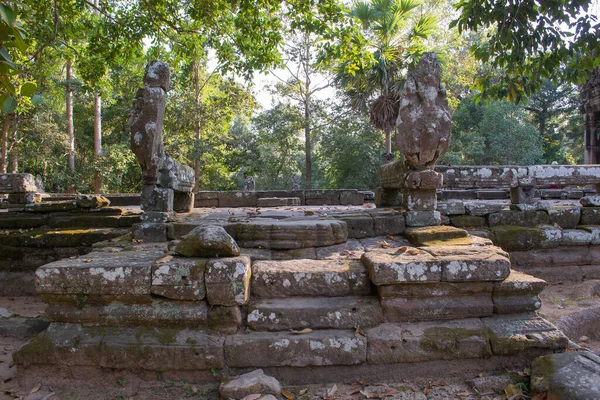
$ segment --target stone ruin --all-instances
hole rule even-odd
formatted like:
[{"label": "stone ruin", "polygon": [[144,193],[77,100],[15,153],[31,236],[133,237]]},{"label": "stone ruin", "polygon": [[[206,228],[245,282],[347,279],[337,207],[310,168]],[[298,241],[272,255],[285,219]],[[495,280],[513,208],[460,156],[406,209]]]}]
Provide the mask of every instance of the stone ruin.
[{"label": "stone ruin", "polygon": [[163,126],[166,104],[166,98],[170,83],[170,72],[168,67],[164,62],[152,61],[147,66],[143,81],[144,86],[138,90],[130,115],[131,135],[131,148],[136,156],[142,170],[142,180],[141,207],[144,211],[141,223],[134,226],[134,238],[149,241],[167,241],[166,223],[173,220],[174,212],[185,213],[192,211],[194,203],[194,195],[192,191],[195,184],[194,172],[192,168],[178,163],[165,150],[163,144]]},{"label": "stone ruin", "polygon": [[[169,226],[170,243],[103,242],[83,258],[70,258],[45,265],[36,270],[36,288],[48,306],[49,328],[21,348],[14,358],[20,375],[74,373],[80,369],[158,371],[170,380],[191,372],[197,380],[214,381],[213,372],[231,376],[257,368],[268,368],[268,373],[291,384],[363,380],[377,381],[417,377],[437,377],[449,373],[494,371],[527,367],[535,356],[565,351],[569,339],[558,329],[535,313],[542,306],[538,296],[547,282],[511,269],[510,255],[487,239],[471,235],[464,229],[440,225],[440,215],[436,208],[435,191],[443,178],[432,169],[436,158],[448,147],[449,127],[443,92],[439,86],[439,67],[433,54],[424,54],[416,73],[412,73],[401,106],[398,144],[407,161],[382,167],[382,180],[388,187],[379,193],[380,200],[407,207],[407,214],[393,208],[350,210],[263,210],[253,213],[243,209],[211,210],[177,217]],[[153,192],[159,185],[160,162],[150,160],[145,181]],[[164,101],[164,86],[148,91]]]}]

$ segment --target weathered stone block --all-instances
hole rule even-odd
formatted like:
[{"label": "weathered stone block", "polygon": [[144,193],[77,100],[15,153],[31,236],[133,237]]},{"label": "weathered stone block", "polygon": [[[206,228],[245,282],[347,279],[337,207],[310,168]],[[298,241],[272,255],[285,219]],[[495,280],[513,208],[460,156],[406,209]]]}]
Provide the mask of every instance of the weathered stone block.
[{"label": "weathered stone block", "polygon": [[132,229],[133,239],[140,240],[146,242],[167,242],[167,223],[153,223],[143,222],[141,223],[133,224]]},{"label": "weathered stone block", "polygon": [[532,391],[539,393],[548,393],[548,398],[582,400],[592,400],[600,398],[600,363],[600,357],[592,352],[586,351],[584,352],[573,352],[548,355],[537,358],[533,363],[532,367],[531,384]]},{"label": "weathered stone block", "polygon": [[11,204],[20,204],[18,205],[33,203],[40,203],[42,200],[42,194],[38,193],[8,193],[8,202]]},{"label": "weathered stone block", "polygon": [[273,197],[267,197],[263,198],[257,198],[257,207],[280,207],[301,206],[299,197],[287,197],[283,198]]},{"label": "weathered stone block", "polygon": [[505,280],[499,282],[495,282],[493,292],[494,295],[536,295],[542,292],[547,285],[546,281],[524,273],[513,270]]},{"label": "weathered stone block", "polygon": [[400,160],[394,162],[385,164],[380,167],[380,177],[381,187],[384,189],[403,189],[405,181],[407,170],[404,164],[404,161]]},{"label": "weathered stone block", "polygon": [[188,213],[192,211],[194,207],[195,201],[195,197],[194,193],[190,192],[174,192],[173,203],[173,210],[178,213]]},{"label": "weathered stone block", "polygon": [[432,211],[436,210],[437,206],[437,201],[435,189],[405,189],[404,194],[404,203],[407,210],[414,211]]},{"label": "weathered stone block", "polygon": [[243,247],[257,247],[271,249],[292,249],[328,246],[345,242],[348,237],[348,229],[345,222],[336,220],[311,220],[289,221],[255,221],[248,223],[237,225],[236,234],[238,244]]},{"label": "weathered stone block", "polygon": [[500,281],[505,279],[510,273],[510,262],[508,257],[494,251],[490,251],[472,256],[461,255],[444,257],[441,261],[442,267],[442,281],[456,282],[477,281]]},{"label": "weathered stone block", "polygon": [[173,220],[176,214],[172,211],[171,212],[151,211],[146,211],[140,216],[140,220],[145,223],[166,223]]},{"label": "weathered stone block", "polygon": [[301,367],[331,365],[354,365],[364,363],[366,359],[367,347],[367,338],[348,331],[328,330],[323,330],[301,335],[280,332],[274,333],[261,332],[227,337],[225,341],[225,359],[228,366],[244,368],[250,367],[254,368],[258,367],[283,366]]},{"label": "weathered stone block", "polygon": [[269,298],[277,298],[293,296],[324,296],[331,297],[357,295],[365,295],[370,293],[370,287],[365,267],[359,261],[337,260],[291,260],[287,261],[258,261],[252,265],[252,294],[258,297]]},{"label": "weathered stone block", "polygon": [[484,294],[444,297],[436,296],[428,298],[424,297],[416,298],[397,298],[383,299],[381,303],[386,321],[392,322],[449,320],[488,316],[493,313],[493,305],[490,293]]},{"label": "weathered stone block", "polygon": [[375,236],[374,225],[374,220],[370,214],[366,213],[342,213],[344,214],[334,215],[333,218],[341,220],[345,222],[347,226],[348,230],[348,237],[356,239]]},{"label": "weathered stone block", "polygon": [[430,254],[423,252],[413,255],[407,253],[397,254],[389,254],[377,252],[368,252],[363,254],[361,259],[363,263],[367,267],[371,281],[376,285],[384,285],[413,282],[433,282],[440,281],[442,275],[441,262]]},{"label": "weathered stone block", "polygon": [[439,225],[441,224],[441,217],[439,211],[407,211],[405,214],[406,224],[407,226],[416,227]]},{"label": "weathered stone block", "polygon": [[525,183],[529,186],[521,186],[523,180],[519,180],[519,186],[510,188],[510,198],[512,204],[530,204],[534,203],[536,191],[534,186],[527,183]]},{"label": "weathered stone block", "polygon": [[420,171],[410,171],[406,177],[404,187],[411,189],[441,189],[443,186],[443,175],[433,170],[422,170]]},{"label": "weathered stone block", "polygon": [[208,318],[207,325],[209,330],[218,333],[230,335],[238,333],[242,326],[242,314],[239,306],[233,306],[229,307],[225,306],[210,306],[208,312]]},{"label": "weathered stone block", "polygon": [[51,322],[80,323],[86,325],[113,326],[140,326],[191,327],[205,326],[207,319],[207,307],[205,302],[186,302],[155,300],[151,304],[137,305],[129,305],[118,304],[99,306],[86,306],[82,307],[53,305],[47,308],[46,315]]},{"label": "weathered stone block", "polygon": [[582,229],[563,229],[562,234],[561,243],[560,241],[561,246],[585,246],[591,244],[594,239],[594,235],[590,232],[586,230]]},{"label": "weathered stone block", "polygon": [[168,212],[173,211],[173,205],[174,193],[173,189],[158,187],[154,185],[145,185],[142,187],[141,198],[141,209],[145,211],[157,211]]},{"label": "weathered stone block", "polygon": [[468,215],[457,215],[450,217],[450,223],[454,226],[461,228],[466,228],[481,227],[486,225],[485,217]]},{"label": "weathered stone block", "polygon": [[160,296],[172,299],[181,300],[201,300],[205,297],[206,293],[204,282],[204,277],[207,260],[196,258],[183,258],[177,257],[167,261],[152,265],[152,274],[151,293]]},{"label": "weathered stone block", "polygon": [[581,216],[580,225],[600,225],[600,207],[585,207],[581,209]]},{"label": "weathered stone block", "polygon": [[36,288],[39,293],[70,294],[96,294],[129,295],[150,294],[151,264],[163,255],[163,251],[147,249],[143,252],[129,252],[125,251],[116,253],[94,252],[75,259],[65,259],[48,264],[36,269]]},{"label": "weathered stone block", "polygon": [[219,191],[218,196],[219,207],[257,207],[257,199],[258,197],[256,192],[229,191]]},{"label": "weathered stone block", "polygon": [[344,190],[340,190],[340,205],[364,205],[364,195],[357,190],[351,189],[353,190],[346,189],[342,189]]},{"label": "weathered stone block", "polygon": [[510,252],[510,258],[514,265],[523,268],[533,266],[563,266],[586,265],[591,263],[593,259],[591,255],[588,246],[571,246],[565,247],[561,247],[550,249],[523,251],[514,251]]},{"label": "weathered stone block", "polygon": [[435,282],[431,283],[421,283],[417,285],[411,284],[383,285],[377,287],[380,299],[409,298],[428,298],[437,297],[443,300],[452,297],[484,295],[491,298],[494,283],[490,282],[463,282],[459,283],[453,282]]},{"label": "weathered stone block", "polygon": [[110,206],[111,202],[106,197],[98,195],[78,195],[76,202],[78,207],[84,209],[96,209]]},{"label": "weathered stone block", "polygon": [[36,184],[35,178],[33,175],[26,173],[9,173],[5,174],[0,174],[0,193],[29,193],[38,192],[39,190]]},{"label": "weathered stone block", "polygon": [[378,299],[373,297],[336,297],[332,298],[322,297],[307,298],[269,299],[262,300],[250,305],[248,312],[248,325],[251,329],[259,331],[283,331],[293,329],[300,330],[305,328],[318,329],[352,329],[358,326],[365,328],[377,325],[383,322],[383,315]]},{"label": "weathered stone block", "polygon": [[402,190],[398,189],[387,189],[378,187],[375,192],[375,197],[374,202],[378,208],[391,207],[403,207],[404,201]]},{"label": "weathered stone block", "polygon": [[506,202],[477,201],[469,201],[464,203],[466,210],[469,215],[478,216],[484,216],[493,213],[498,212],[508,207],[508,203]]},{"label": "weathered stone block", "polygon": [[340,205],[340,192],[336,190],[305,190],[304,194],[305,198],[305,205]]},{"label": "weathered stone block", "polygon": [[403,214],[395,210],[377,210],[371,214],[374,221],[374,232],[375,236],[395,235],[402,234],[405,230],[405,219]]},{"label": "weathered stone block", "polygon": [[403,235],[412,243],[417,246],[421,246],[433,242],[441,242],[448,241],[453,239],[466,238],[468,235],[467,231],[453,227],[447,226],[436,226],[432,227],[408,228]]},{"label": "weathered stone block", "polygon": [[482,318],[483,323],[489,329],[493,354],[502,355],[519,354],[528,350],[540,350],[545,351],[564,350],[568,343],[568,338],[559,330],[549,322],[533,314],[504,315]]},{"label": "weathered stone block", "polygon": [[513,314],[536,311],[541,308],[542,304],[541,300],[538,295],[493,295],[494,314]]},{"label": "weathered stone block", "polygon": [[590,207],[588,206],[595,207],[600,207],[600,195],[596,195],[592,196],[593,195],[587,195],[589,196],[585,196],[580,199],[580,203],[585,207]]},{"label": "weathered stone block", "polygon": [[249,257],[240,256],[237,257],[213,259],[209,260],[206,266],[205,280],[206,290],[206,294],[208,301],[211,305],[232,306],[245,304],[248,300],[249,296],[249,289],[251,274],[251,262]]},{"label": "weathered stone block", "polygon": [[280,395],[282,390],[280,383],[275,378],[265,375],[261,369],[258,369],[222,383],[219,387],[219,393],[223,399],[241,399],[247,396],[255,394],[263,394]]},{"label": "weathered stone block", "polygon": [[223,354],[223,338],[208,335],[198,330],[159,328],[107,328],[99,332],[97,327],[82,327],[77,324],[52,323],[48,329],[19,350],[15,357],[15,362],[19,365],[25,367],[32,365],[72,366],[89,366],[126,369],[141,369],[150,371],[180,370],[178,371],[220,369],[224,367]]},{"label": "weathered stone block", "polygon": [[437,209],[441,214],[449,216],[462,215],[466,213],[466,210],[463,202],[459,200],[450,200],[443,202],[438,202]]},{"label": "weathered stone block", "polygon": [[498,226],[491,229],[495,235],[497,244],[507,251],[519,251],[536,249],[557,247],[560,243],[562,236],[562,231],[558,228],[549,226],[545,227],[539,227],[531,228],[515,226]]},{"label": "weathered stone block", "polygon": [[554,207],[549,207],[547,211],[549,216],[549,223],[553,225],[557,225],[564,229],[576,228],[579,223],[581,214],[581,207],[562,207],[556,206]]},{"label": "weathered stone block", "polygon": [[37,203],[33,203],[25,204],[23,210],[27,212],[42,213],[59,212],[63,212],[72,211],[77,209],[76,201],[66,200],[64,201],[52,201]]},{"label": "weathered stone block", "polygon": [[368,350],[367,359],[370,364],[381,364],[474,358],[485,358],[491,355],[488,332],[479,319],[465,319],[445,322],[393,323],[387,323],[371,329],[367,330]]},{"label": "weathered stone block", "polygon": [[181,237],[178,242],[173,242],[171,246],[173,251],[185,257],[225,257],[236,256],[240,254],[239,248],[235,240],[227,233],[223,227],[216,225],[202,225],[196,227],[187,234]]},{"label": "weathered stone block", "polygon": [[549,217],[547,213],[543,211],[533,211],[535,210],[527,211],[504,210],[488,215],[488,223],[490,227],[510,225],[510,226],[533,227],[541,225],[545,225],[549,223]]}]

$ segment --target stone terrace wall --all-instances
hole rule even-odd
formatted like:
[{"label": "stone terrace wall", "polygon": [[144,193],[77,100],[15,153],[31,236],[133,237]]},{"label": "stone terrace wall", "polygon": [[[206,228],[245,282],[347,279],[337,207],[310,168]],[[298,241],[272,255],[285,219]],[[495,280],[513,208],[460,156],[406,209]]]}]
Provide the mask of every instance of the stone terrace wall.
[{"label": "stone terrace wall", "polygon": [[[343,189],[339,190],[302,190],[260,191],[251,192],[237,191],[200,191],[196,194],[195,203],[195,208],[208,207],[262,207],[279,206],[320,205],[362,205],[369,197],[367,192],[361,192],[355,189]],[[287,199],[287,202],[278,201],[275,199]]]}]

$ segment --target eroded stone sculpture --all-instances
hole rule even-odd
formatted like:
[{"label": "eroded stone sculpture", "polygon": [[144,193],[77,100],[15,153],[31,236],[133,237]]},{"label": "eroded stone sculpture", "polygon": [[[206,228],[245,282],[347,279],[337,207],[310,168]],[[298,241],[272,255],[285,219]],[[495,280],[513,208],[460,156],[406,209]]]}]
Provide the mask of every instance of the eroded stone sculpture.
[{"label": "eroded stone sculpture", "polygon": [[445,91],[441,86],[441,70],[435,53],[424,53],[415,71],[409,72],[407,80],[403,88],[396,128],[395,146],[404,156],[404,160],[382,166],[381,171],[381,186],[376,202],[379,206],[401,206],[407,209],[406,218],[408,226],[423,226],[440,224],[441,218],[437,209],[436,190],[443,186],[443,175],[433,170],[438,158],[447,151],[451,132],[451,119]]},{"label": "eroded stone sculpture", "polygon": [[131,137],[131,147],[142,169],[142,178],[141,207],[144,211],[142,218],[143,223],[133,228],[135,237],[149,241],[166,241],[166,228],[165,223],[172,219],[173,212],[189,212],[193,207],[194,197],[192,191],[195,181],[193,169],[177,162],[164,150],[163,141],[163,126],[166,104],[166,97],[170,82],[170,72],[167,64],[157,61],[152,61],[147,65],[142,88],[138,89],[130,115]]}]

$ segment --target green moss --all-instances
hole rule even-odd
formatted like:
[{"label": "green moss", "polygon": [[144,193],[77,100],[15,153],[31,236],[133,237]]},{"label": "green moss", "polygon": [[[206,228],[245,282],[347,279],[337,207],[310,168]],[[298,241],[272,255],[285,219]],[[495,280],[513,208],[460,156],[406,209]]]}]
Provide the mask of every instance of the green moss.
[{"label": "green moss", "polygon": [[39,363],[44,361],[49,362],[56,353],[56,347],[50,336],[45,333],[41,333],[21,348],[18,352],[13,355],[13,359],[16,364],[27,366],[34,362]]},{"label": "green moss", "polygon": [[497,245],[506,251],[524,251],[537,248],[541,248],[541,244],[545,239],[543,232],[538,228],[514,226],[499,226],[491,229],[494,234],[495,233]]},{"label": "green moss", "polygon": [[84,308],[87,303],[88,296],[86,295],[81,294],[77,294],[75,298],[76,306],[80,310]]},{"label": "green moss", "polygon": [[189,336],[186,340],[186,344],[187,343],[193,346],[197,344],[197,341],[194,339],[190,337]]},{"label": "green moss", "polygon": [[428,242],[447,241],[453,239],[467,238],[468,234],[465,230],[449,226],[430,226],[432,227],[413,228],[407,229],[403,235],[413,244],[419,246],[423,245]]}]

